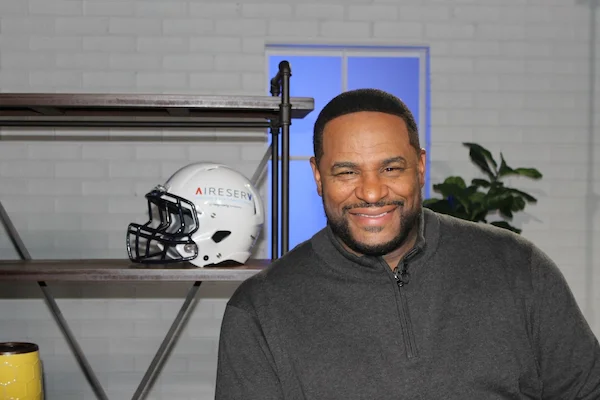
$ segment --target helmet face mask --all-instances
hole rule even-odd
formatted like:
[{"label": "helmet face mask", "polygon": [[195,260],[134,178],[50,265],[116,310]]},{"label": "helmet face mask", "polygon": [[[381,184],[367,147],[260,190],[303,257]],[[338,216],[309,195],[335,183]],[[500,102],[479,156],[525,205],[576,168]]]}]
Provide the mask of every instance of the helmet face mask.
[{"label": "helmet face mask", "polygon": [[245,263],[249,257],[264,224],[263,203],[257,191],[245,176],[225,165],[212,163],[195,163],[182,168],[170,177],[164,185],[159,185],[146,195],[149,219],[145,224],[130,223],[127,232],[127,251],[131,261],[141,263],[171,263],[188,261],[198,268],[230,262],[241,264]]},{"label": "helmet face mask", "polygon": [[[198,230],[198,218],[194,204],[179,196],[167,193],[165,188],[158,185],[155,189],[145,195],[148,202],[148,214],[150,219],[144,224],[131,223],[128,228],[127,235],[127,248],[130,259],[135,262],[142,263],[164,263],[188,261],[198,256],[198,249],[190,236]],[[193,250],[190,255],[185,256],[177,252],[174,248],[183,245],[188,249]]]}]

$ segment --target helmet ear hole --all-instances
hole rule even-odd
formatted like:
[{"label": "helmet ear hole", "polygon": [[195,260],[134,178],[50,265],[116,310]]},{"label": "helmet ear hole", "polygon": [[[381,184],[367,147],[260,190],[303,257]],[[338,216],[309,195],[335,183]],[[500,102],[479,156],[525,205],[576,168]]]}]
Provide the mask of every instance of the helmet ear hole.
[{"label": "helmet ear hole", "polygon": [[231,231],[218,231],[213,234],[212,239],[215,243],[219,243],[220,242],[226,238],[231,234]]}]

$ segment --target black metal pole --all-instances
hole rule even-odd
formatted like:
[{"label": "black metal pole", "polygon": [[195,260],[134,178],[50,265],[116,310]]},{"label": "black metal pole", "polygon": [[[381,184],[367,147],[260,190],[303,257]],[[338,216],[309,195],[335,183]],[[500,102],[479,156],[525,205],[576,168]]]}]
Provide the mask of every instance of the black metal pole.
[{"label": "black metal pole", "polygon": [[[279,169],[279,146],[280,118],[276,120],[271,120],[271,128],[270,130],[272,142],[271,154],[272,168],[271,191],[272,191],[271,200],[271,212],[272,216],[271,229],[271,259],[276,260],[279,256]],[[277,73],[270,81],[270,94],[273,96],[280,96],[281,92],[281,81],[282,71],[280,65]]]},{"label": "black metal pole", "polygon": [[272,143],[271,152],[272,167],[271,188],[272,193],[271,198],[271,211],[272,215],[271,230],[271,241],[272,245],[271,254],[271,259],[276,260],[279,255],[279,177],[279,128],[275,127],[271,127],[271,134]]},{"label": "black metal pole", "polygon": [[282,80],[281,85],[282,89],[281,94],[282,100],[280,104],[280,120],[282,135],[282,195],[281,218],[281,253],[282,255],[288,252],[289,248],[289,165],[290,160],[289,137],[291,121],[290,86],[291,69],[288,61],[282,61],[279,65],[279,69],[282,76]]}]

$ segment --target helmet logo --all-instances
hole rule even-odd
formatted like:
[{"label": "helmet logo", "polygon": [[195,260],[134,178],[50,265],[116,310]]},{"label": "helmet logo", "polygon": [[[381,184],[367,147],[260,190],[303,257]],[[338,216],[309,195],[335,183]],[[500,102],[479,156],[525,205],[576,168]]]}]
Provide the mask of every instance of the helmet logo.
[{"label": "helmet logo", "polygon": [[209,186],[207,187],[197,187],[195,191],[195,196],[205,196],[219,198],[226,198],[229,200],[235,200],[248,202],[252,202],[253,198],[252,193],[243,190],[220,187]]}]

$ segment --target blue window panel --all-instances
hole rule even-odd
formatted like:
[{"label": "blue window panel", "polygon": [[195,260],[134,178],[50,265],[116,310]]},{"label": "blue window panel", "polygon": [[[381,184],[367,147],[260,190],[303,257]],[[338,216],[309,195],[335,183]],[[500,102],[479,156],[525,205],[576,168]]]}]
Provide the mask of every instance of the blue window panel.
[{"label": "blue window panel", "polygon": [[[416,57],[349,57],[347,67],[347,90],[369,87],[381,89],[396,95],[405,102],[413,114],[418,126],[419,131],[423,133],[421,137],[426,141],[420,145],[430,152],[429,125],[429,98],[421,99],[421,92],[428,96],[429,91],[428,80],[428,64],[426,64],[425,76],[421,76],[421,62],[428,62]],[[430,195],[430,160],[428,156],[426,170],[424,195],[427,199]],[[422,111],[425,115],[424,121],[419,118]],[[421,111],[420,106],[424,105],[425,109]]]},{"label": "blue window panel", "polygon": [[[362,88],[375,88],[387,91],[395,95],[404,101],[413,114],[417,124],[419,124],[420,76],[420,60],[416,57],[348,57],[347,72],[347,89],[352,90]],[[422,126],[418,126],[420,131],[426,128]]]},{"label": "blue window panel", "polygon": [[[290,155],[295,156],[312,156],[312,131],[317,115],[327,102],[340,93],[344,87],[341,56],[320,56],[303,55],[299,56],[270,56],[269,61],[269,70],[271,77],[277,73],[279,61],[289,60],[292,70],[291,97],[313,97],[315,101],[315,110],[305,119],[292,121],[290,132]],[[421,131],[426,129],[419,120],[421,79],[426,78],[420,76],[420,59],[415,57],[347,57],[347,81],[345,86],[347,90],[368,87],[378,88],[392,93],[402,99],[413,113]],[[290,165],[290,183],[289,248],[291,249],[311,236],[326,225],[326,218],[324,214],[321,197],[317,195],[311,167],[308,160],[291,160]],[[271,165],[269,162],[266,179],[268,179],[265,206],[267,213],[265,232],[267,243],[267,257],[270,257],[272,244],[270,240],[271,218]]]},{"label": "blue window panel", "polygon": [[[313,175],[312,169],[308,160],[290,160],[289,217],[289,250],[302,242],[311,238],[311,236],[326,226],[326,220],[321,197],[317,194],[316,185]],[[269,162],[268,166],[267,187],[267,202],[269,205],[265,227],[265,237],[268,243],[267,248],[267,257],[271,256],[272,243],[271,242],[271,214],[270,210],[271,198],[271,165]],[[281,184],[280,189],[279,201],[281,206]],[[279,235],[279,246],[281,246],[281,235]],[[281,169],[281,161],[279,164]]]},{"label": "blue window panel", "polygon": [[[290,63],[292,74],[291,78],[290,93],[291,97],[313,97],[315,102],[314,110],[305,119],[294,119],[290,128],[290,156],[311,156],[313,152],[312,140],[314,123],[320,111],[326,104],[330,100],[342,91],[342,79],[341,75],[342,63],[341,56],[296,56],[274,55],[269,57],[269,76],[274,77],[278,71],[278,66],[281,61],[286,60]],[[272,138],[269,134],[269,145]]]}]

